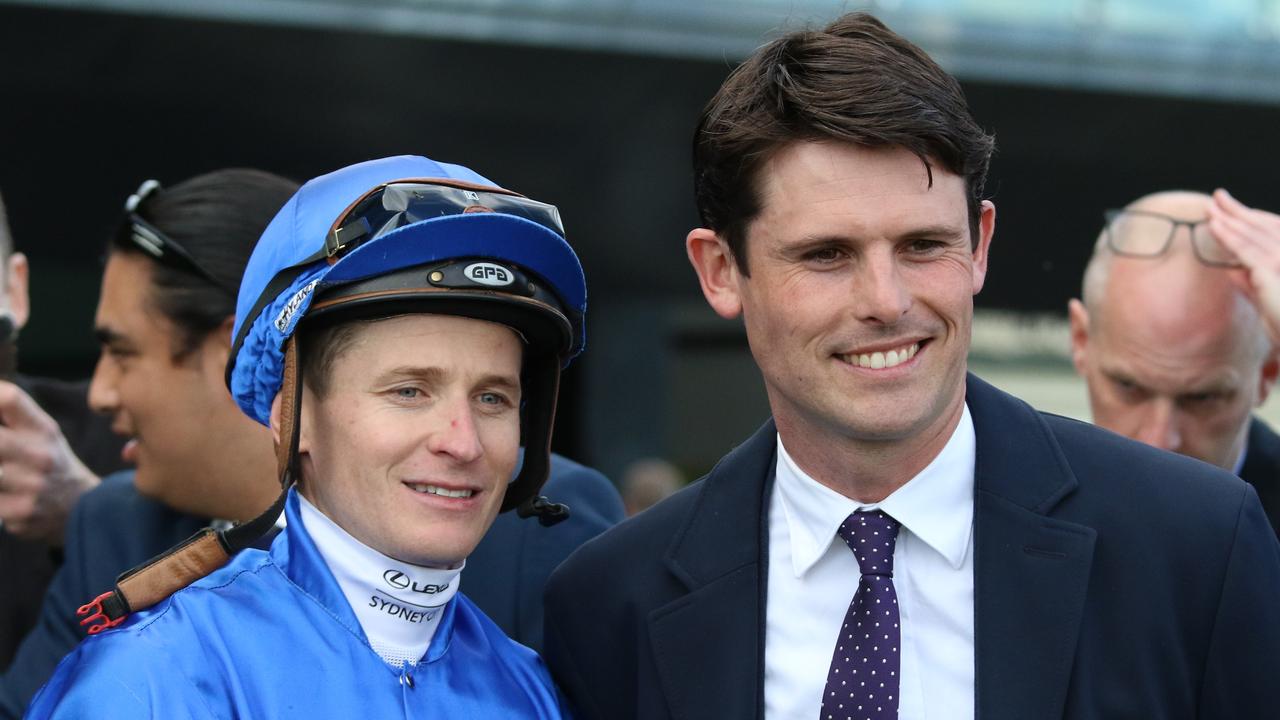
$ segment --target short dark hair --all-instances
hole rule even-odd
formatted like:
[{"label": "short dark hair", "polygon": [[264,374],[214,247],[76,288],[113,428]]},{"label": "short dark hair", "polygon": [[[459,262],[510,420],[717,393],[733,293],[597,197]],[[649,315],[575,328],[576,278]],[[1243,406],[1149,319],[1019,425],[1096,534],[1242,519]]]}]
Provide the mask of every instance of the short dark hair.
[{"label": "short dark hair", "polygon": [[[263,171],[248,169],[223,169],[200,175],[150,194],[136,207],[136,214],[185,249],[218,283],[188,268],[156,262],[152,264],[151,301],[177,329],[173,352],[175,360],[190,354],[235,311],[236,299],[234,292],[240,281],[256,242],[276,213],[298,189],[298,183]],[[151,258],[122,231],[110,240],[107,253],[135,253]]]},{"label": "short dark hair", "polygon": [[783,147],[797,141],[836,141],[870,147],[903,147],[924,161],[931,184],[933,162],[964,179],[973,241],[977,241],[977,224],[994,138],[979,127],[970,115],[961,86],[923,51],[866,13],[849,13],[819,31],[796,31],[765,45],[735,69],[703,110],[693,140],[695,199],[703,224],[726,239],[741,271],[749,275],[745,251],[746,228],[761,210],[758,171],[765,161]]},{"label": "short dark hair", "polygon": [[332,369],[337,358],[347,350],[355,339],[359,328],[377,320],[349,320],[345,321],[311,324],[305,323],[299,328],[295,342],[299,343],[298,353],[302,380],[318,397],[323,398],[328,394],[332,378]]}]

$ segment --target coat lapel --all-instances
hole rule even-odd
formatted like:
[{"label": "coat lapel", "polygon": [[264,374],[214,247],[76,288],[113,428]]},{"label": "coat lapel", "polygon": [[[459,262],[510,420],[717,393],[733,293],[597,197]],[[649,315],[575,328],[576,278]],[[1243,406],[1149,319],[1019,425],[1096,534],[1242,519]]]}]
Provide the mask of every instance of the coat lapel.
[{"label": "coat lapel", "polygon": [[981,720],[1017,720],[1062,717],[1086,595],[1096,533],[1092,528],[1048,517],[1048,513],[1075,490],[1077,482],[1043,418],[1030,407],[970,375],[967,397],[977,436],[975,523],[975,641],[977,718]]},{"label": "coat lapel", "polygon": [[650,613],[649,635],[661,680],[673,719],[733,718],[743,720],[760,717],[763,688],[763,633],[767,548],[767,500],[773,480],[777,432],[771,420],[746,442],[724,458],[704,480],[704,486],[686,525],[676,536],[665,558],[669,570],[690,590],[688,594]]},{"label": "coat lapel", "polygon": [[[1028,406],[970,375],[967,396],[977,435],[975,522],[975,644],[977,717],[981,720],[1018,720],[1061,717],[1070,680],[1096,535],[1092,528],[1048,517],[1051,510],[1075,490],[1077,482],[1041,416]],[[650,613],[648,629],[657,667],[673,719],[688,720],[711,717],[760,718],[762,709],[768,498],[774,475],[776,429],[771,421],[713,468],[685,527],[676,535],[665,558],[668,568],[690,593]]]}]

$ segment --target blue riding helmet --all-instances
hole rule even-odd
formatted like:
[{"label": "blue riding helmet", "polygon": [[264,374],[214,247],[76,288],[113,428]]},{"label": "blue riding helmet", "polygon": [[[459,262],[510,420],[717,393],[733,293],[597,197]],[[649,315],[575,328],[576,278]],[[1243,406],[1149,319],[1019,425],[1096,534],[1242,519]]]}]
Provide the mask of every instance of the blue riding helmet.
[{"label": "blue riding helmet", "polygon": [[411,155],[359,163],[309,181],[289,200],[266,229],[248,263],[238,295],[233,350],[227,369],[228,388],[244,413],[267,425],[273,400],[283,390],[287,344],[301,323],[380,317],[416,312],[458,315],[502,323],[517,331],[526,343],[521,424],[526,459],[504,498],[503,511],[534,501],[549,467],[549,448],[560,370],[584,347],[585,279],[577,256],[565,240],[557,209],[503,189],[467,168]]}]

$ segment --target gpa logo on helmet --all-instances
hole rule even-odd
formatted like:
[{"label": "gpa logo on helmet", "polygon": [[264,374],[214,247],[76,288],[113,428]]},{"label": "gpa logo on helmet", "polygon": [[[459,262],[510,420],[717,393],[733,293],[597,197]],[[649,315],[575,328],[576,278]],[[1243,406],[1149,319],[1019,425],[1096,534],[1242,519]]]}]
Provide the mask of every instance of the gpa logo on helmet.
[{"label": "gpa logo on helmet", "polygon": [[501,287],[510,285],[515,281],[512,271],[500,265],[487,262],[478,262],[464,267],[464,275],[474,282],[488,286]]}]

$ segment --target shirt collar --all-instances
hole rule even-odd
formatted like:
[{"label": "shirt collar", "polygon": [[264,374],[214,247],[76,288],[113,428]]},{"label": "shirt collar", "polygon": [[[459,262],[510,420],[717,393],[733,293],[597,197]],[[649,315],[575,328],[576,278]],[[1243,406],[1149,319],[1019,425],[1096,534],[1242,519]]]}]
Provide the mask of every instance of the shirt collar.
[{"label": "shirt collar", "polygon": [[1247,456],[1248,448],[1248,443],[1247,432],[1246,434],[1246,438],[1243,444],[1239,455],[1233,467],[1233,475],[1240,476],[1242,470]]},{"label": "shirt collar", "polygon": [[779,435],[776,481],[790,538],[793,570],[797,578],[803,575],[822,557],[836,537],[837,529],[850,513],[860,510],[882,510],[899,522],[905,530],[942,555],[953,568],[959,569],[969,546],[974,508],[974,468],[976,452],[976,436],[966,403],[960,421],[942,450],[927,467],[880,503],[863,504],[846,497],[816,481],[799,468],[786,450]]},{"label": "shirt collar", "polygon": [[[335,619],[364,644],[369,645],[370,641],[333,573],[302,520],[301,501],[297,488],[292,487],[285,505],[285,513],[288,519],[283,531],[273,541],[269,553],[274,564],[280,568],[288,579],[304,593],[320,603]],[[431,663],[443,656],[451,644],[457,602],[447,602],[426,655],[420,663]],[[370,646],[370,652],[377,652]]]}]

